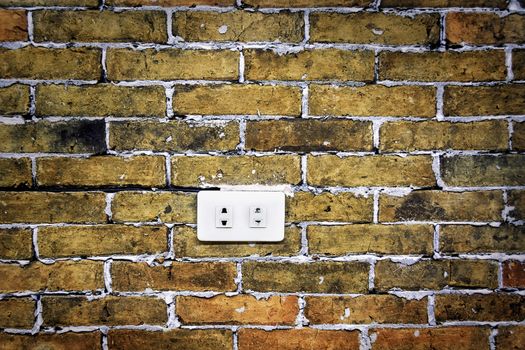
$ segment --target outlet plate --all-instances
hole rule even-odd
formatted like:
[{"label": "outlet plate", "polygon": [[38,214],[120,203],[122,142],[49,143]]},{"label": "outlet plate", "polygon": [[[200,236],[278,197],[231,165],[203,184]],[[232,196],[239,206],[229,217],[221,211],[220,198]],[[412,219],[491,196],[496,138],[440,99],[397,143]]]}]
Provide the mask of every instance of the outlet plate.
[{"label": "outlet plate", "polygon": [[[283,192],[237,191],[199,191],[197,198],[197,236],[200,241],[237,242],[277,242],[284,240],[285,206],[285,197]],[[222,222],[226,217],[222,212],[222,208],[228,208],[228,222],[232,227],[225,227]]]}]

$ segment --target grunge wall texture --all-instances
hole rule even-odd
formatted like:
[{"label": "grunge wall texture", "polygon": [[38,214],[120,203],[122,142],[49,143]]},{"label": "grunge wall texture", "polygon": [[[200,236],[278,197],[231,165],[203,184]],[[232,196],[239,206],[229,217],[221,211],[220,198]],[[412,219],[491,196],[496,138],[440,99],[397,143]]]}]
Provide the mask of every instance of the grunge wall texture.
[{"label": "grunge wall texture", "polygon": [[[525,3],[515,0],[248,0],[235,3],[231,0],[0,0],[0,333],[0,349],[357,349],[507,350],[525,348]],[[202,244],[195,239],[196,192],[204,188],[258,184],[288,190],[286,240],[270,244]]]}]

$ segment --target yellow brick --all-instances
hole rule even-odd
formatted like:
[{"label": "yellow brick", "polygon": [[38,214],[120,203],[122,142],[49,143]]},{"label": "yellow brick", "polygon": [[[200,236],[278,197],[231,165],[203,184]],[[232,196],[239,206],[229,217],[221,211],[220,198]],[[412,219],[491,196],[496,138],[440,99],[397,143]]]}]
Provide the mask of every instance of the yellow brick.
[{"label": "yellow brick", "polygon": [[35,310],[35,302],[29,298],[11,298],[0,300],[0,309],[2,310],[0,313],[0,327],[5,328],[20,328],[31,329],[35,322],[35,318],[34,314]]},{"label": "yellow brick", "polygon": [[440,251],[447,253],[496,253],[500,252],[513,253],[517,253],[525,251],[525,226],[503,225],[499,227],[485,226],[455,225],[446,225],[440,227]]},{"label": "yellow brick", "polygon": [[27,260],[31,259],[33,251],[32,246],[32,233],[31,229],[15,228],[9,229],[0,229],[0,259]]},{"label": "yellow brick", "polygon": [[513,150],[521,150],[521,151],[525,150],[525,122],[520,122],[522,123],[514,123],[513,125],[512,146]]},{"label": "yellow brick", "polygon": [[243,3],[249,6],[263,8],[268,7],[270,8],[275,7],[279,8],[284,7],[365,7],[371,4],[371,0],[244,0]]},{"label": "yellow brick", "polygon": [[446,86],[444,94],[444,114],[447,116],[472,116],[495,115],[523,115],[523,111],[525,107],[525,84],[510,84],[506,85],[486,86]]},{"label": "yellow brick", "polygon": [[68,350],[72,349],[79,350],[90,350],[97,349],[101,343],[101,333],[97,332],[84,332],[80,333],[66,332],[68,333],[52,334],[45,334],[41,333],[37,334],[14,334],[0,333],[0,342],[2,345],[3,350],[37,349],[41,349],[50,348],[54,350]]},{"label": "yellow brick", "polygon": [[231,6],[235,5],[235,0],[108,0],[105,1],[106,5],[113,6],[163,6],[167,7],[182,6],[193,6],[197,5],[220,6]]},{"label": "yellow brick", "polygon": [[499,8],[503,9],[507,7],[508,0],[384,0],[380,3],[382,7],[468,7],[486,7]]},{"label": "yellow brick", "polygon": [[512,294],[495,293],[484,295],[480,294],[464,295],[457,294],[441,295],[436,295],[436,301],[435,314],[437,322],[450,321],[520,321],[525,318],[525,309],[523,306],[525,302],[525,297],[522,295]]},{"label": "yellow brick", "polygon": [[31,160],[28,158],[0,158],[0,187],[28,187],[32,185],[32,179]]},{"label": "yellow brick", "polygon": [[29,97],[29,87],[23,85],[16,84],[6,87],[0,88],[0,115],[12,115],[25,114],[29,113],[29,106],[30,102]]},{"label": "yellow brick", "polygon": [[507,43],[521,43],[525,42],[525,16],[517,14],[513,14],[502,17],[495,13],[448,13],[446,17],[446,37],[447,41],[453,44],[469,44],[480,45],[484,44],[489,45],[501,45]]}]

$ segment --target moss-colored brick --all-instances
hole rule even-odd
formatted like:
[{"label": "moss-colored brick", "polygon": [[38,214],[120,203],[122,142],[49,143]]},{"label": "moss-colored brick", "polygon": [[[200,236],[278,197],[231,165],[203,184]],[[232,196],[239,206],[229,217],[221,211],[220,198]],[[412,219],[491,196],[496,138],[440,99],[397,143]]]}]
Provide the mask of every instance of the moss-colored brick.
[{"label": "moss-colored brick", "polygon": [[3,0],[0,2],[0,6],[21,6],[25,7],[46,6],[60,6],[64,7],[69,6],[75,6],[96,7],[100,6],[97,0]]},{"label": "moss-colored brick", "polygon": [[35,321],[34,313],[35,311],[35,301],[29,298],[11,298],[0,300],[0,327],[5,328],[20,328],[31,329]]},{"label": "moss-colored brick", "polygon": [[30,229],[16,228],[11,228],[9,229],[0,229],[0,259],[27,260],[31,259],[32,255],[32,232]]},{"label": "moss-colored brick", "polygon": [[249,6],[261,8],[284,7],[288,8],[289,7],[365,7],[371,4],[371,0],[244,0],[243,3]]},{"label": "moss-colored brick", "polygon": [[8,116],[9,115],[16,115],[25,114],[29,113],[30,100],[29,93],[29,87],[23,85],[16,84],[9,86],[0,88],[0,114]]},{"label": "moss-colored brick", "polygon": [[382,7],[428,7],[432,8],[437,7],[478,7],[499,8],[503,9],[507,7],[508,0],[384,0],[380,3]]},{"label": "moss-colored brick", "polygon": [[525,327],[521,326],[508,326],[506,327],[498,327],[498,333],[496,336],[496,343],[497,349],[510,350],[519,350],[525,347]]},{"label": "moss-colored brick", "polygon": [[500,45],[508,43],[521,43],[525,42],[525,16],[517,14],[512,14],[502,17],[495,13],[466,13],[447,13],[446,20],[446,38],[449,43],[454,44],[494,45]]},{"label": "moss-colored brick", "polygon": [[69,333],[51,334],[45,334],[41,333],[33,335],[34,334],[14,334],[0,333],[0,342],[2,345],[3,350],[24,350],[46,348],[50,348],[54,350],[69,350],[73,349],[78,350],[88,350],[99,349],[101,342],[101,333],[97,332],[84,332],[80,333],[68,332]]},{"label": "moss-colored brick", "polygon": [[113,284],[113,289],[120,291],[143,291],[147,289],[160,290],[223,291],[233,291],[237,288],[234,279],[236,276],[236,267],[234,263],[210,262],[197,263],[183,262],[173,262],[168,266],[156,266],[152,267],[145,263],[114,262],[111,269]]},{"label": "moss-colored brick", "polygon": [[435,311],[436,321],[440,322],[449,321],[522,321],[525,317],[525,297],[521,295],[497,293],[499,294],[489,294],[485,295],[481,294],[464,295],[458,294],[440,295],[436,295],[435,304]]},{"label": "moss-colored brick", "polygon": [[511,84],[507,85],[485,86],[449,86],[445,87],[444,98],[444,114],[447,116],[472,116],[495,115],[522,115],[525,107],[525,84]]},{"label": "moss-colored brick", "polygon": [[52,227],[39,227],[38,234],[39,256],[44,257],[53,258],[87,256],[112,255],[120,254],[127,255],[156,254],[167,251],[167,228],[163,226],[142,226],[138,227],[123,225],[103,225],[99,226],[78,226]]},{"label": "moss-colored brick", "polygon": [[366,293],[368,290],[368,280],[369,264],[361,262],[325,262],[303,263],[268,262],[245,262],[242,267],[243,281],[243,288],[261,292],[297,292],[320,293]]},{"label": "moss-colored brick", "polygon": [[517,261],[506,261],[503,265],[502,277],[503,281],[503,287],[518,288],[522,289],[525,288],[525,263]]},{"label": "moss-colored brick", "polygon": [[235,5],[235,0],[107,0],[106,3],[107,5],[116,6],[163,6],[167,7],[182,6],[187,6],[191,7],[200,5],[207,6],[231,6]]},{"label": "moss-colored brick", "polygon": [[522,123],[514,123],[513,125],[512,146],[513,150],[524,151],[525,151],[525,122],[520,122]]},{"label": "moss-colored brick", "polygon": [[0,10],[0,41],[24,41],[28,39],[27,26],[27,15],[25,11],[19,10]]},{"label": "moss-colored brick", "polygon": [[525,252],[525,227],[521,226],[503,225],[498,227],[484,226],[456,225],[443,225],[440,230],[440,251],[447,253],[495,253],[499,252],[516,253]]},{"label": "moss-colored brick", "polygon": [[521,190],[515,190],[508,192],[508,204],[511,208],[509,215],[512,219],[517,220],[525,219],[525,191]]},{"label": "moss-colored brick", "polygon": [[514,77],[515,79],[520,80],[525,80],[525,50],[513,50],[512,53],[512,66]]},{"label": "moss-colored brick", "polygon": [[414,45],[425,45],[436,44],[439,40],[439,16],[432,14],[427,14],[411,16],[402,16],[377,12],[343,13],[326,13],[320,12],[310,14],[310,42],[342,42],[356,44]]},{"label": "moss-colored brick", "polygon": [[360,116],[378,116],[401,117],[405,116],[424,117],[432,117],[436,115],[435,98],[435,88],[428,86],[394,86],[390,87],[379,85],[371,85],[359,87],[337,87],[325,85],[311,85],[309,93],[309,112],[311,115]]},{"label": "moss-colored brick", "polygon": [[31,186],[32,182],[32,178],[31,161],[29,158],[0,158],[0,187],[26,187]]}]

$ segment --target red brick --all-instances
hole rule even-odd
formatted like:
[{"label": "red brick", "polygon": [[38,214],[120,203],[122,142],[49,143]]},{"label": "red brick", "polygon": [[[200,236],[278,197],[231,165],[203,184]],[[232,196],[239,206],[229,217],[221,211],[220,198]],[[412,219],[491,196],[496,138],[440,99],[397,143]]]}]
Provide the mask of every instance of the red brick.
[{"label": "red brick", "polygon": [[525,263],[517,261],[508,261],[503,264],[503,287],[521,288],[525,288]]},{"label": "red brick", "polygon": [[25,11],[17,10],[0,10],[0,41],[23,41],[28,39],[27,26],[27,15]]}]

